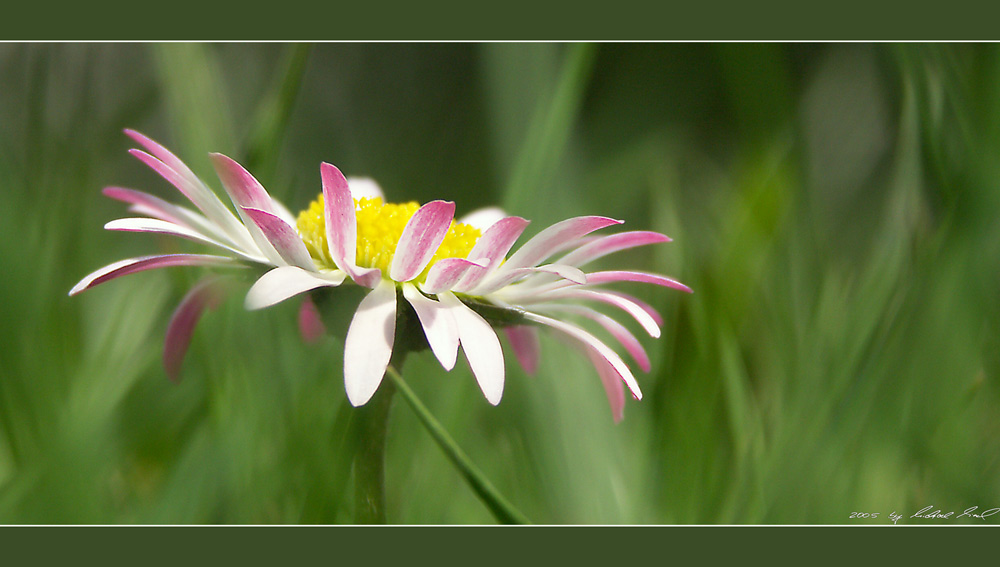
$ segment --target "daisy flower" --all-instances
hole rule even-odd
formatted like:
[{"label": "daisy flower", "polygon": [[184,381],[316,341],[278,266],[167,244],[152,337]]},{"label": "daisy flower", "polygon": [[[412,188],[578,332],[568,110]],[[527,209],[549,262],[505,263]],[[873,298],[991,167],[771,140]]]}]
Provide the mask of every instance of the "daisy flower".
[{"label": "daisy flower", "polygon": [[[392,356],[401,300],[413,310],[435,357],[447,371],[455,366],[460,345],[486,399],[495,406],[501,400],[505,375],[503,351],[495,329],[502,326],[519,361],[530,374],[537,368],[539,350],[536,326],[549,326],[581,344],[603,381],[616,420],[622,419],[624,404],[623,383],[638,400],[642,393],[631,371],[616,352],[584,328],[565,319],[566,315],[593,321],[621,344],[643,370],[650,371],[649,359],[637,338],[621,323],[588,305],[595,303],[618,308],[635,319],[651,336],[658,337],[662,320],[655,310],[631,295],[599,288],[601,284],[629,281],[654,284],[691,292],[685,285],[665,276],[636,271],[584,271],[580,268],[605,255],[637,246],[670,241],[666,236],[655,232],[637,231],[594,237],[588,234],[623,222],[597,215],[569,219],[546,228],[506,257],[529,223],[523,218],[505,215],[498,209],[484,209],[455,222],[453,202],[433,201],[424,205],[385,203],[381,190],[371,181],[362,188],[348,182],[335,166],[324,163],[321,167],[323,192],[298,218],[298,231],[319,268],[347,274],[354,283],[371,289],[357,309],[346,336],[344,373],[347,395],[354,406],[365,404],[379,387]],[[296,266],[280,266],[263,275],[247,294],[248,309],[267,307],[304,291],[338,284]],[[555,255],[561,255],[555,262],[543,263]]]},{"label": "daisy flower", "polygon": [[[621,323],[593,307],[600,304],[621,310],[655,338],[663,321],[654,309],[633,296],[602,288],[603,284],[622,282],[648,283],[691,292],[685,285],[662,275],[626,270],[584,272],[584,266],[603,256],[633,247],[670,241],[665,235],[642,230],[594,237],[594,232],[623,222],[605,217],[587,216],[564,220],[541,231],[507,257],[529,222],[496,209],[484,209],[456,221],[454,202],[386,203],[379,187],[369,179],[347,179],[333,164],[321,164],[322,194],[294,219],[249,173],[229,158],[213,153],[213,163],[239,214],[239,219],[173,155],[144,136],[128,133],[151,153],[132,152],[178,188],[203,214],[177,207],[146,194],[118,188],[105,189],[106,194],[132,204],[132,210],[153,218],[112,221],[106,228],[174,234],[217,247],[226,255],[167,255],[128,259],[108,266],[81,280],[71,294],[116,277],[151,268],[178,265],[255,265],[269,268],[251,287],[244,303],[249,310],[263,308],[312,290],[349,284],[368,288],[350,323],[345,341],[344,376],[348,398],[355,407],[365,404],[376,392],[390,363],[401,322],[411,309],[433,355],[447,371],[455,366],[460,345],[483,394],[492,405],[501,402],[505,375],[503,350],[496,329],[501,328],[521,365],[532,374],[539,360],[538,327],[550,327],[580,345],[601,377],[616,421],[622,419],[625,400],[623,384],[637,400],[642,398],[638,383],[618,353],[576,321],[591,321],[621,345],[639,367],[648,372],[651,364],[639,340]],[[176,310],[166,340],[184,346],[165,349],[165,357],[181,355],[200,312],[211,303],[210,284],[198,285]],[[304,328],[315,327],[315,307],[306,302],[299,316]]]}]

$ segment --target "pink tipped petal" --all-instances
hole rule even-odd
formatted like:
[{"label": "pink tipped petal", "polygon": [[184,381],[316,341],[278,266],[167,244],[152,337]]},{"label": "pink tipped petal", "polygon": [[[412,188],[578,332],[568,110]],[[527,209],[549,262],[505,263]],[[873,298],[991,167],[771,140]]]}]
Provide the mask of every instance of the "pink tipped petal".
[{"label": "pink tipped petal", "polygon": [[326,332],[326,328],[323,322],[315,303],[310,296],[306,295],[299,309],[298,320],[300,333],[305,343],[310,344],[317,342]]},{"label": "pink tipped petal", "polygon": [[659,233],[648,231],[630,231],[597,238],[581,246],[560,259],[558,263],[580,266],[609,254],[631,248],[651,244],[672,241],[669,237]]},{"label": "pink tipped petal", "polygon": [[296,295],[321,287],[335,287],[340,285],[346,277],[345,273],[337,271],[321,274],[304,270],[295,266],[283,266],[272,269],[260,277],[249,290],[245,299],[245,308],[249,310],[261,309],[281,302]]},{"label": "pink tipped petal", "polygon": [[223,296],[223,291],[217,280],[211,279],[206,279],[191,289],[178,306],[174,312],[169,323],[165,338],[163,353],[163,362],[165,370],[170,380],[176,383],[180,378],[180,369],[195,327],[202,314],[206,308],[216,309]]},{"label": "pink tipped petal", "polygon": [[398,242],[389,273],[390,279],[399,282],[409,281],[421,273],[439,248],[452,223],[455,207],[454,202],[432,201],[422,206],[408,221]]},{"label": "pink tipped petal", "polygon": [[211,153],[210,157],[217,174],[228,194],[237,208],[244,207],[257,209],[272,213],[272,200],[262,185],[242,166],[227,156],[217,153]]},{"label": "pink tipped petal", "polygon": [[296,215],[293,215],[284,204],[277,200],[272,198],[271,200],[272,210],[271,212],[283,220],[287,224],[295,227],[297,220]]},{"label": "pink tipped petal", "polygon": [[102,192],[109,197],[130,204],[135,208],[141,208],[144,214],[166,221],[191,227],[183,216],[177,213],[176,206],[162,199],[140,191],[119,187],[105,187]]},{"label": "pink tipped petal", "polygon": [[465,305],[450,292],[439,294],[440,301],[450,309],[456,323],[462,347],[480,387],[487,400],[493,405],[497,405],[501,401],[504,385],[505,371],[503,353],[498,337],[490,325],[479,315]]},{"label": "pink tipped petal", "polygon": [[373,179],[365,177],[352,177],[347,179],[348,186],[353,199],[358,200],[365,198],[371,199],[378,198],[384,198],[383,192],[378,184]]},{"label": "pink tipped petal", "polygon": [[660,336],[660,330],[656,321],[639,304],[611,292],[582,289],[563,289],[546,294],[546,299],[577,299],[599,301],[619,308],[631,315],[652,337],[656,338]]},{"label": "pink tipped petal", "polygon": [[651,364],[647,354],[639,341],[629,330],[616,320],[591,308],[573,305],[552,304],[554,305],[537,306],[538,309],[564,311],[578,314],[594,320],[599,324],[620,343],[643,371],[647,372],[651,371]]},{"label": "pink tipped petal", "polygon": [[454,288],[458,291],[465,291],[478,285],[486,275],[500,265],[507,253],[530,222],[520,217],[507,217],[496,222],[486,230],[476,243],[466,258],[473,259],[484,258],[488,260],[485,271],[472,271],[466,274],[463,278]]},{"label": "pink tipped petal", "polygon": [[646,283],[668,287],[691,293],[693,292],[689,287],[671,278],[656,274],[652,274],[644,272],[628,271],[602,271],[587,274],[587,284],[596,284],[625,281],[632,282]]},{"label": "pink tipped petal", "polygon": [[597,352],[590,348],[586,348],[588,356],[598,373],[605,391],[615,423],[620,423],[624,417],[625,397],[622,382],[614,368]]},{"label": "pink tipped petal", "polygon": [[533,269],[536,271],[553,274],[577,284],[583,285],[589,283],[587,275],[576,267],[559,264],[548,264],[550,265],[539,266]]},{"label": "pink tipped petal", "polygon": [[145,218],[124,218],[110,221],[103,226],[107,230],[129,232],[140,232],[171,235],[188,239],[200,243],[220,248],[251,261],[261,261],[259,257],[248,255],[226,244],[188,227],[157,219]]},{"label": "pink tipped petal", "polygon": [[638,339],[625,327],[612,318],[607,316],[602,315],[597,320],[626,350],[633,359],[644,372],[650,372],[651,368],[651,363],[647,354]]},{"label": "pink tipped petal", "polygon": [[132,205],[129,210],[133,212],[191,228],[219,240],[232,242],[232,238],[228,235],[218,226],[214,224],[201,214],[185,207],[175,205],[152,195],[139,191],[118,187],[107,187],[102,191],[106,196]]},{"label": "pink tipped petal", "polygon": [[441,364],[443,368],[450,371],[456,363],[459,341],[458,328],[450,311],[438,302],[424,296],[411,284],[403,284],[403,296],[413,308],[417,315],[432,351]]},{"label": "pink tipped petal", "polygon": [[522,325],[520,326],[510,326],[503,328],[506,334],[517,359],[527,374],[534,375],[537,370],[540,356],[540,346],[538,334],[535,328],[530,326]]},{"label": "pink tipped petal", "polygon": [[244,246],[252,244],[248,239],[246,229],[216,195],[195,178],[190,178],[178,172],[153,156],[142,151],[133,149],[129,152],[152,169],[173,185],[186,197],[209,219],[221,228],[230,238]]},{"label": "pink tipped petal", "polygon": [[321,163],[322,184],[325,206],[325,222],[329,252],[336,265],[343,270],[348,263],[353,266],[357,239],[357,235],[355,205],[346,179],[337,167],[327,163]]},{"label": "pink tipped petal", "polygon": [[553,275],[558,276],[576,284],[588,284],[587,276],[578,268],[557,264],[551,264],[546,266],[519,268],[505,271],[483,284],[472,289],[470,293],[474,295],[484,295],[492,293],[511,284],[520,279],[537,274]]},{"label": "pink tipped petal", "polygon": [[636,399],[641,399],[642,395],[637,383],[628,367],[615,352],[602,342],[585,330],[570,324],[534,313],[526,312],[524,316],[528,319],[556,329],[581,342],[586,346],[592,349],[609,364],[612,369],[628,387]]},{"label": "pink tipped petal", "polygon": [[380,280],[381,274],[379,269],[358,268],[355,263],[357,232],[355,206],[347,180],[336,167],[328,163],[321,163],[321,174],[325,206],[324,214],[329,254],[336,266],[348,274],[358,284],[367,287],[375,287]]},{"label": "pink tipped petal", "polygon": [[664,320],[657,310],[651,306],[651,305],[632,295],[615,291],[602,291],[604,293],[624,299],[636,305],[646,313],[658,326],[662,326],[664,324]]},{"label": "pink tipped petal", "polygon": [[190,181],[195,181],[199,178],[189,169],[185,163],[164,147],[158,143],[144,135],[134,130],[129,129],[125,129],[125,133],[163,163]]},{"label": "pink tipped petal", "polygon": [[436,294],[443,291],[451,290],[459,280],[471,270],[484,271],[487,263],[485,259],[476,262],[459,258],[446,258],[437,262],[430,268],[426,280],[420,287],[425,293]]},{"label": "pink tipped petal", "polygon": [[616,224],[621,224],[623,221],[597,216],[586,216],[569,219],[555,224],[543,230],[529,241],[510,257],[504,265],[504,269],[512,269],[535,266],[546,259],[563,245],[601,228]]},{"label": "pink tipped petal", "polygon": [[396,304],[396,291],[394,283],[384,279],[362,300],[352,320],[345,341],[344,373],[347,396],[352,405],[356,407],[366,404],[374,394],[382,380],[391,358],[394,339]]},{"label": "pink tipped petal", "polygon": [[210,156],[218,176],[245,224],[246,228],[257,247],[269,260],[273,265],[281,265],[287,262],[281,253],[272,245],[270,236],[265,234],[263,229],[247,214],[246,209],[256,209],[274,216],[274,210],[272,200],[264,188],[247,170],[230,158],[222,154],[214,153]]},{"label": "pink tipped petal", "polygon": [[503,209],[496,207],[489,207],[476,210],[459,219],[459,223],[471,225],[481,231],[485,231],[497,222],[508,216]]},{"label": "pink tipped petal", "polygon": [[315,265],[305,245],[293,227],[277,216],[262,210],[244,207],[242,210],[246,213],[262,232],[269,242],[285,262],[309,271],[316,271]]},{"label": "pink tipped petal", "polygon": [[178,266],[240,266],[230,258],[221,256],[188,254],[173,254],[139,257],[122,260],[106,266],[86,276],[70,290],[69,295],[74,295],[100,284],[123,276],[151,269]]},{"label": "pink tipped petal", "polygon": [[200,194],[199,188],[187,178],[153,156],[140,150],[133,149],[128,152],[144,163],[177,188],[186,197],[207,215],[209,214],[203,207],[204,196]]}]

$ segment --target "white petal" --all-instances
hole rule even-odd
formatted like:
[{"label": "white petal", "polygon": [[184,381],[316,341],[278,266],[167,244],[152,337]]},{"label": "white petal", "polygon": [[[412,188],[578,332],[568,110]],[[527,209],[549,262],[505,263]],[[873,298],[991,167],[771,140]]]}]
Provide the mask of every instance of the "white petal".
[{"label": "white petal", "polygon": [[249,310],[256,310],[276,304],[301,293],[320,287],[334,287],[340,285],[347,275],[342,272],[336,271],[322,274],[307,271],[294,266],[282,266],[269,271],[259,278],[249,290],[245,299],[245,307]]},{"label": "white petal", "polygon": [[348,398],[352,405],[356,407],[366,404],[374,394],[382,380],[391,358],[394,340],[396,305],[396,292],[394,283],[388,280],[383,280],[361,301],[349,328],[345,342],[344,370],[345,386]]},{"label": "white petal", "polygon": [[438,296],[442,304],[448,306],[457,325],[461,344],[469,363],[482,391],[489,402],[494,405],[499,404],[503,393],[505,372],[502,348],[498,337],[489,324],[479,315],[464,304],[449,291]]},{"label": "white petal", "polygon": [[658,338],[661,332],[656,319],[641,305],[631,299],[620,294],[608,291],[602,291],[574,288],[569,289],[560,289],[533,297],[523,297],[519,300],[525,304],[538,303],[544,301],[571,299],[590,300],[602,302],[619,308],[631,315],[647,332],[651,337]]},{"label": "white petal", "polygon": [[366,177],[348,177],[347,181],[352,198],[358,200],[365,198],[373,199],[374,198],[384,198],[383,192],[378,184],[373,179]]},{"label": "white petal", "polygon": [[230,246],[195,229],[168,221],[152,218],[123,218],[110,221],[104,225],[105,230],[132,232],[143,232],[174,235],[207,245],[218,247],[247,260],[260,263],[265,263],[267,259],[260,256],[251,255]]},{"label": "white petal", "polygon": [[471,225],[481,231],[485,231],[491,226],[503,218],[507,216],[506,212],[502,209],[498,207],[488,207],[475,210],[459,219],[459,223]]},{"label": "white petal", "polygon": [[432,351],[443,367],[450,371],[456,363],[459,340],[458,329],[450,309],[445,307],[438,302],[424,296],[411,284],[404,284],[403,289],[404,297],[414,309],[423,328]]}]

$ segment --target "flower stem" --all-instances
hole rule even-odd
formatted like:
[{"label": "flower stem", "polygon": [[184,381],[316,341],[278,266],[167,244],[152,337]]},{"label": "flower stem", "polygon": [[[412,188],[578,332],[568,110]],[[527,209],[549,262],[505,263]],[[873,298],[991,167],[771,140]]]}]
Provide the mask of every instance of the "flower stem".
[{"label": "flower stem", "polygon": [[389,366],[387,374],[422,423],[463,477],[500,523],[508,524],[525,524],[530,523],[527,517],[506,500],[473,463],[430,412],[404,380],[401,375],[393,366]]},{"label": "flower stem", "polygon": [[368,404],[355,410],[358,414],[359,428],[357,439],[361,440],[354,458],[355,494],[355,520],[357,524],[386,524],[385,476],[384,471],[387,423],[392,400],[395,390],[393,382],[382,385]]}]

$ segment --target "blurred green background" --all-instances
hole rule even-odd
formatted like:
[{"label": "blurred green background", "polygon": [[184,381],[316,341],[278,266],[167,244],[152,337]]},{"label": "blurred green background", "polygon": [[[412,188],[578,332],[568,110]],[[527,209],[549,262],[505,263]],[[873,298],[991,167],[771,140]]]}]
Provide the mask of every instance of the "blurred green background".
[{"label": "blurred green background", "polygon": [[[294,302],[257,312],[244,312],[240,292],[201,320],[178,385],[168,382],[159,359],[169,313],[200,273],[194,269],[161,270],[123,278],[70,299],[66,293],[84,274],[123,257],[197,247],[153,236],[105,232],[101,225],[125,214],[125,206],[99,194],[104,185],[136,187],[181,202],[175,191],[125,151],[134,145],[120,130],[134,127],[167,145],[218,190],[206,153],[220,150],[248,166],[276,198],[298,211],[319,193],[319,163],[329,160],[349,174],[373,176],[395,200],[454,199],[460,214],[493,203],[533,220],[529,233],[569,216],[595,213],[627,220],[625,228],[661,230],[675,242],[605,258],[600,264],[669,273],[694,288],[694,295],[634,285],[666,318],[662,339],[646,339],[654,372],[637,374],[646,396],[615,426],[596,373],[572,348],[548,336],[539,373],[528,378],[509,355],[504,402],[490,407],[463,362],[446,374],[428,352],[409,357],[406,379],[481,469],[513,504],[538,523],[887,523],[890,511],[908,516],[929,504],[947,511],[1000,504],[1000,46],[936,44],[485,44],[3,44],[0,55],[0,523],[351,523],[351,410],[342,383],[342,334],[305,346],[297,336]],[[387,455],[388,518],[392,523],[491,523],[495,521],[404,404],[397,400],[391,416]],[[879,520],[851,520],[851,512],[880,512]]]}]

